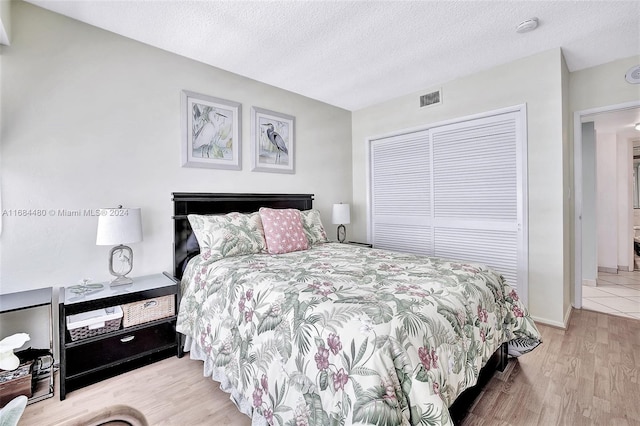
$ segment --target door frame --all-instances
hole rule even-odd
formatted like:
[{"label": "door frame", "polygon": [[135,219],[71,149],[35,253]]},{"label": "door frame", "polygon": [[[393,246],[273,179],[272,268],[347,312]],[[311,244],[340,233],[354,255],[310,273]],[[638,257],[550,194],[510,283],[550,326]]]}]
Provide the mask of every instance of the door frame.
[{"label": "door frame", "polygon": [[584,110],[574,112],[573,122],[574,170],[574,260],[574,291],[572,304],[575,309],[582,309],[582,199],[583,192],[582,183],[582,117],[590,115],[627,110],[640,107],[640,101],[629,102]]}]

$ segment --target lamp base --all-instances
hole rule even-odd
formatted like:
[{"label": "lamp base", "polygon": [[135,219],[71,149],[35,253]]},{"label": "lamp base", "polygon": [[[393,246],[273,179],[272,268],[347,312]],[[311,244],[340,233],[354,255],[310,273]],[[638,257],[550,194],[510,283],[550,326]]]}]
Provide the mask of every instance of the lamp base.
[{"label": "lamp base", "polygon": [[342,224],[340,224],[337,228],[337,236],[338,242],[343,243],[345,243],[344,242],[346,238],[346,227]]},{"label": "lamp base", "polygon": [[[109,255],[109,271],[115,278],[110,283],[111,287],[116,286],[132,284],[134,280],[125,276],[132,271],[133,263],[133,253],[130,247],[123,245],[119,245],[112,248]],[[114,267],[114,263],[117,263],[119,267],[117,271]]]},{"label": "lamp base", "polygon": [[119,276],[118,276],[111,281],[110,284],[111,287],[132,284],[133,280],[130,278],[123,275]]}]

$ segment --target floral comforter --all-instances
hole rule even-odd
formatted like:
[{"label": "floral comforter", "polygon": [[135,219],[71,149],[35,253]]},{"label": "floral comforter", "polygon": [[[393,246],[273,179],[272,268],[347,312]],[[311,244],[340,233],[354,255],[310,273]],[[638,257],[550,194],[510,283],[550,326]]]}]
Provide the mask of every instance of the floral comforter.
[{"label": "floral comforter", "polygon": [[387,425],[452,424],[447,408],[464,389],[475,384],[480,368],[503,342],[514,341],[509,353],[518,355],[539,345],[539,333],[514,290],[496,273],[481,264],[469,264],[334,243],[315,245],[309,250],[279,255],[254,254],[220,259],[207,259],[202,254],[191,261],[182,280],[183,292],[178,319],[178,331],[190,337],[191,357],[205,360],[205,373],[220,381],[242,411],[252,417],[254,424],[296,425],[365,424]]}]

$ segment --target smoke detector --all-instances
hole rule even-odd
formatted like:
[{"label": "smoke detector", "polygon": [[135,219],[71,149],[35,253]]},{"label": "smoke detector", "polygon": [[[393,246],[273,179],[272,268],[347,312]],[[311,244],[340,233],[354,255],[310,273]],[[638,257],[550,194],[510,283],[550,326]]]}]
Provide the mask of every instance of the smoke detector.
[{"label": "smoke detector", "polygon": [[531,31],[537,28],[538,24],[538,19],[537,17],[533,17],[522,22],[516,26],[516,32],[519,33],[523,33]]},{"label": "smoke detector", "polygon": [[625,76],[626,81],[631,84],[640,84],[640,65],[636,65],[636,66],[631,67],[627,72]]}]

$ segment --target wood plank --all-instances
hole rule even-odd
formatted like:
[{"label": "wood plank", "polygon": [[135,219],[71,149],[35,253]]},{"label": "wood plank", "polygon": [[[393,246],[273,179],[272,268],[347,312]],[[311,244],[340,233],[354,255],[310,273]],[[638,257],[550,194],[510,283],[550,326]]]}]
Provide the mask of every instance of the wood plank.
[{"label": "wood plank", "polygon": [[[640,366],[640,321],[583,310],[574,310],[567,331],[539,324],[544,343],[532,352],[510,362],[505,371],[496,373],[476,400],[461,425],[469,426],[606,425],[640,426],[639,374]],[[190,360],[188,355],[181,359],[170,358],[70,393],[65,401],[60,402],[57,396],[28,406],[19,426],[43,426],[54,425],[82,414],[117,404],[129,405],[141,411],[151,425],[228,425],[247,426],[251,424],[250,419],[239,412],[226,393],[219,389],[219,384],[202,376],[202,362]]]},{"label": "wood plank", "polygon": [[219,384],[208,378],[203,378],[203,362],[192,360],[186,356],[180,359],[173,357],[158,362],[70,393],[64,401],[59,401],[59,396],[28,406],[20,422],[20,426],[37,426],[54,425],[82,414],[119,404],[132,406],[143,413],[150,425],[250,425],[251,421],[247,416],[239,412],[227,394],[219,389]]}]

